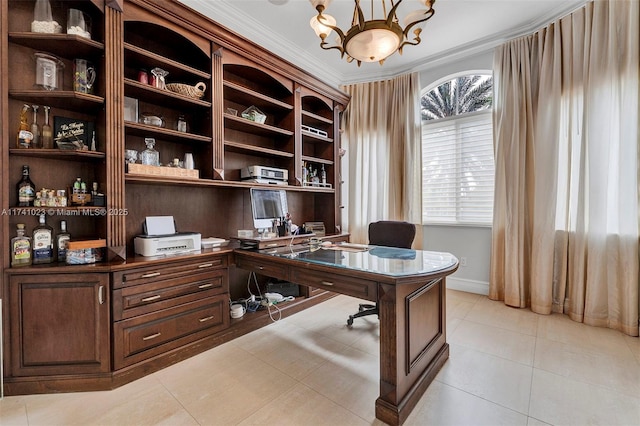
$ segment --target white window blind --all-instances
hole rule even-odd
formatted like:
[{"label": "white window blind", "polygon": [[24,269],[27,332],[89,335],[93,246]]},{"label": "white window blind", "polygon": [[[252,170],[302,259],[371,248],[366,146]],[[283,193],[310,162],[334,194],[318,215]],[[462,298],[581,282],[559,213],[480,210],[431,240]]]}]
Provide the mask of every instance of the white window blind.
[{"label": "white window blind", "polygon": [[423,122],[422,129],[423,189],[423,222],[433,224],[474,224],[491,225],[492,221],[494,182],[494,164],[491,110],[472,113],[454,117]]}]

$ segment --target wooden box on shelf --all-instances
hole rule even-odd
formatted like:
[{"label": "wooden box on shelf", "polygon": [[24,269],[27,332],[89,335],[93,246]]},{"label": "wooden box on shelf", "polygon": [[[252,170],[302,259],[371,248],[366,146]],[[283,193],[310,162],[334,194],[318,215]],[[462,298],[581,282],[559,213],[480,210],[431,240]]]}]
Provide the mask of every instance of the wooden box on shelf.
[{"label": "wooden box on shelf", "polygon": [[192,179],[199,179],[199,170],[195,169],[188,169],[175,167],[155,166],[132,163],[128,163],[128,174],[134,175],[150,175],[164,177],[176,177]]}]

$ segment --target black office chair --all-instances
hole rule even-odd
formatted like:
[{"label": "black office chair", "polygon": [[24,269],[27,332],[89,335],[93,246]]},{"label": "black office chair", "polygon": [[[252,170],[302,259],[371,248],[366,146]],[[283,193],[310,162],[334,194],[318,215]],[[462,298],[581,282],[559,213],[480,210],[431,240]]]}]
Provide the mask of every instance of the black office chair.
[{"label": "black office chair", "polygon": [[[415,224],[402,221],[378,221],[369,224],[368,232],[369,244],[371,245],[404,248],[410,249],[416,234]],[[360,304],[358,313],[350,315],[347,321],[348,326],[352,326],[354,318],[358,318],[369,315],[379,315],[378,304]]]}]

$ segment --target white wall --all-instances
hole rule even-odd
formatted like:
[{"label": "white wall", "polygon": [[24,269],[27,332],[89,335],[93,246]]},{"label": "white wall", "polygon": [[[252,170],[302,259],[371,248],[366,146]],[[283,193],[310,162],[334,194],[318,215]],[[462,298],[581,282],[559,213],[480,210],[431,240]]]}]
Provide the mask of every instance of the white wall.
[{"label": "white wall", "polygon": [[[423,227],[423,246],[424,250],[442,251],[454,254],[459,259],[466,258],[466,266],[460,265],[458,271],[447,278],[447,287],[459,290],[488,295],[491,243],[491,227],[451,226],[429,225]],[[422,88],[429,86],[445,77],[465,71],[491,70],[493,61],[493,49],[470,56],[464,59],[434,67],[420,72],[420,80]]]}]

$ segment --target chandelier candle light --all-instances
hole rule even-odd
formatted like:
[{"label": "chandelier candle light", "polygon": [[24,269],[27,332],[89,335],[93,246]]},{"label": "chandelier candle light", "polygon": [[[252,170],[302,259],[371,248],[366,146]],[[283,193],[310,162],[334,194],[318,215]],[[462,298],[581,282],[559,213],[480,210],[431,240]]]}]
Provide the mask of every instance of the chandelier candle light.
[{"label": "chandelier candle light", "polygon": [[[359,0],[354,0],[355,5],[350,29],[345,32],[336,26],[336,20],[332,16],[323,13],[332,0],[309,0],[319,14],[311,19],[310,24],[321,41],[320,45],[324,50],[336,49],[340,51],[342,57],[347,56],[347,61],[351,62],[355,59],[360,67],[361,62],[378,62],[382,65],[385,59],[396,51],[402,54],[402,50],[405,45],[416,45],[420,43],[420,34],[427,20],[435,14],[433,7],[435,0],[417,0],[427,8],[410,12],[404,19],[404,29],[399,23],[396,13],[403,0],[389,0],[390,11],[387,15],[387,0],[370,0],[371,6],[371,20],[366,20]],[[374,1],[381,3],[382,19],[374,19]],[[337,34],[336,45],[330,45],[325,41],[333,29]],[[409,38],[409,32],[413,32],[413,39]]]}]

